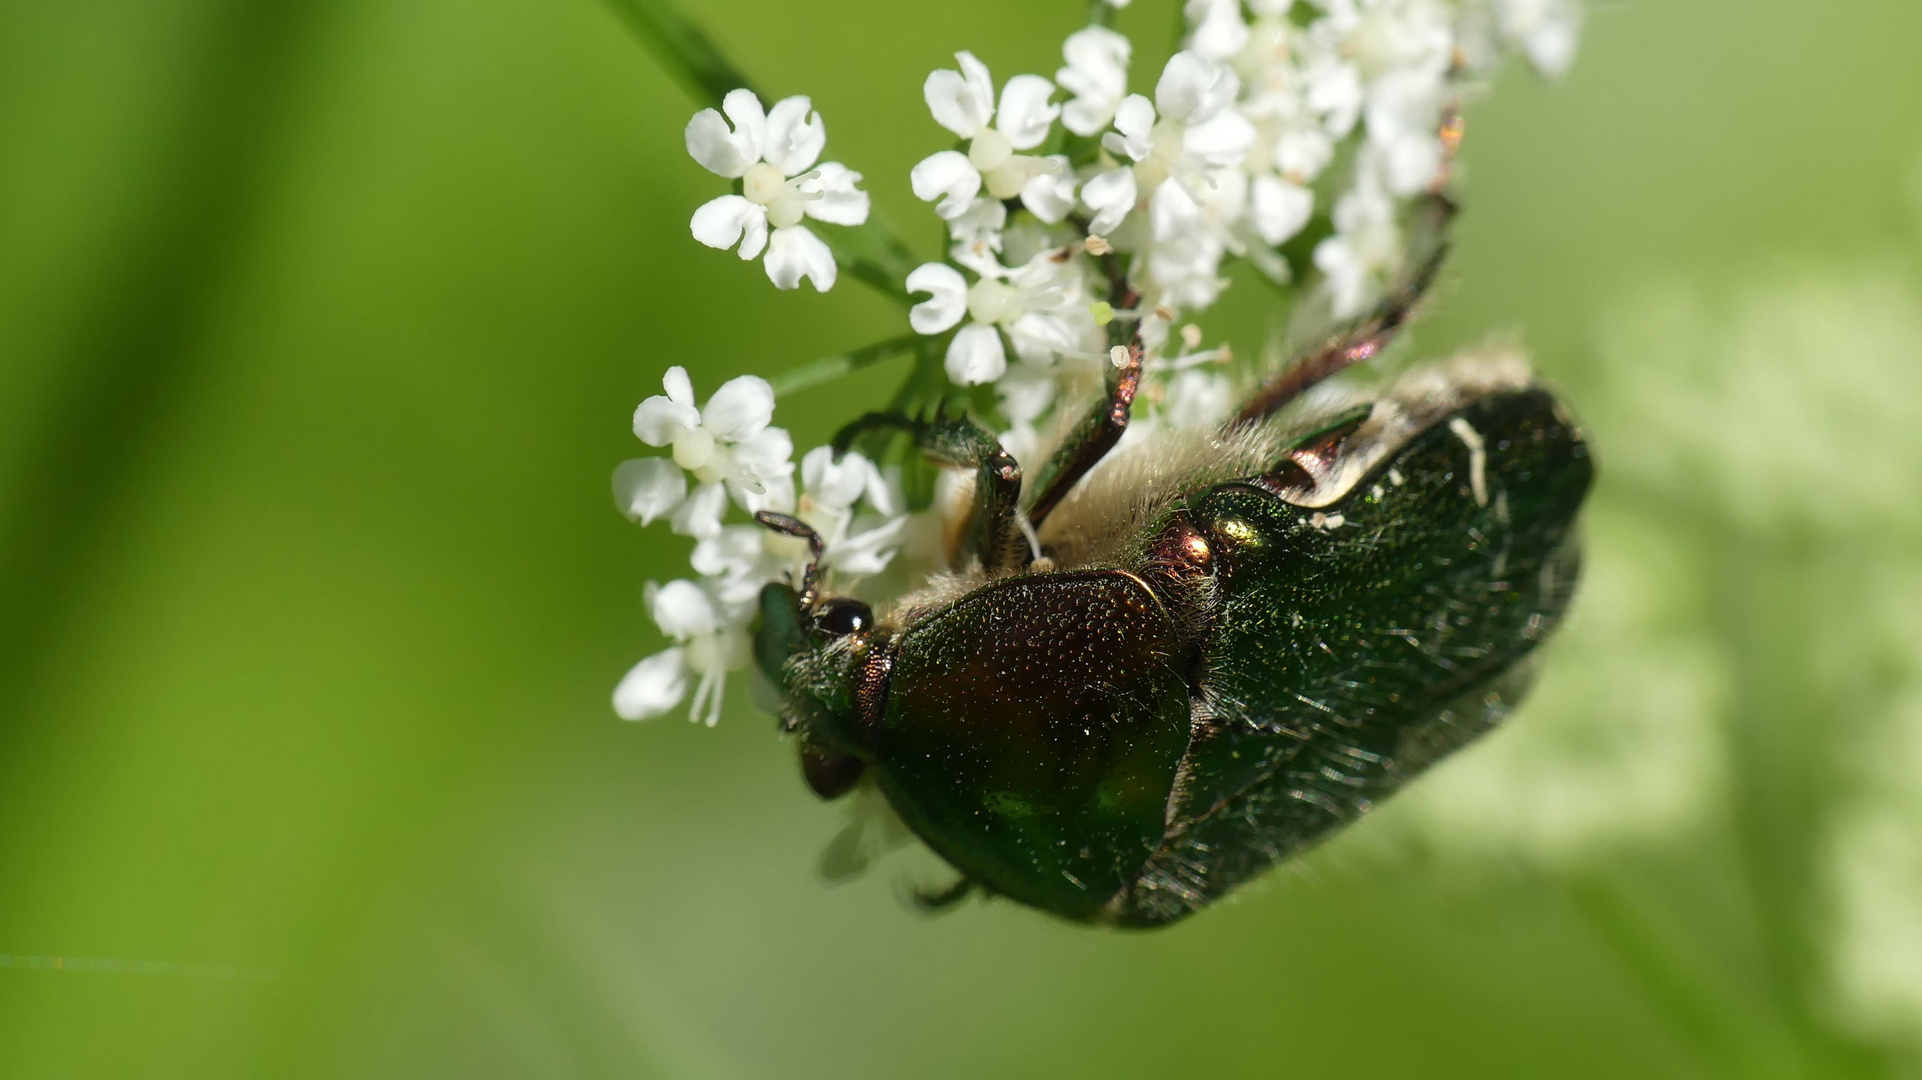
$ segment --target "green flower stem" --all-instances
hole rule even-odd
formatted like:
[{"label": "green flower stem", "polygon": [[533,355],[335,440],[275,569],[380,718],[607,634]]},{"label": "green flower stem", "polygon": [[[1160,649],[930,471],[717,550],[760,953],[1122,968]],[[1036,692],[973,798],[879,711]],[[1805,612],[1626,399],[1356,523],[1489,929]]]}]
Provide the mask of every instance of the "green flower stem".
[{"label": "green flower stem", "polygon": [[[727,58],[702,28],[667,0],[607,0],[612,9],[698,101],[718,108],[727,92],[743,88],[754,90],[765,102],[769,99]],[[839,265],[846,273],[904,305],[913,302],[905,288],[905,276],[918,263],[909,249],[876,213],[872,213],[863,225],[819,230]]]},{"label": "green flower stem", "polygon": [[910,333],[842,354],[821,358],[775,376],[770,381],[776,395],[780,397],[834,380],[881,361],[914,349],[921,336]]},{"label": "green flower stem", "polygon": [[1685,950],[1650,924],[1631,901],[1605,879],[1576,875],[1566,882],[1574,908],[1582,914],[1669,1025],[1718,1075],[1752,1075],[1768,1063],[1759,1059],[1764,1050],[1751,1039],[1754,1018],[1731,1015],[1732,1002],[1706,983]]},{"label": "green flower stem", "polygon": [[1106,0],[1089,0],[1088,24],[1108,27],[1112,27],[1116,16],[1116,8]]}]

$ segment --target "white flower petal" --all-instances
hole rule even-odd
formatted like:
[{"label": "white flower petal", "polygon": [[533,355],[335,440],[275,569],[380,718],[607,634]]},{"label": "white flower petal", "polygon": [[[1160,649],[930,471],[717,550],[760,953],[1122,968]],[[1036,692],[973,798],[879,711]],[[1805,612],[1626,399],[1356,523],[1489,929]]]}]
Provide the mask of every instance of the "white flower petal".
[{"label": "white flower petal", "polygon": [[633,417],[633,431],[640,440],[652,446],[661,447],[669,445],[682,434],[700,425],[700,414],[697,409],[668,397],[656,395],[645,399],[637,408]]},{"label": "white flower petal", "polygon": [[1195,24],[1190,47],[1203,58],[1216,62],[1226,61],[1241,51],[1248,41],[1249,29],[1241,17],[1241,0],[1188,0],[1184,10],[1188,19]]},{"label": "white flower petal", "polygon": [[699,207],[692,218],[691,228],[694,238],[707,246],[725,250],[739,243],[741,258],[748,260],[758,256],[766,243],[766,212],[764,207],[753,203],[743,196],[730,194],[718,197]]},{"label": "white flower petal", "polygon": [[1137,186],[1132,168],[1123,166],[1094,177],[1082,186],[1081,201],[1096,214],[1089,225],[1091,233],[1104,236],[1113,232],[1134,208],[1137,200]]},{"label": "white flower petal", "polygon": [[811,189],[820,193],[821,197],[805,203],[804,212],[808,217],[834,224],[849,226],[860,225],[867,220],[870,210],[869,194],[855,186],[862,180],[862,175],[837,162],[829,162],[819,166],[817,179],[812,182]]},{"label": "white flower petal", "polygon": [[1227,108],[1217,112],[1207,120],[1187,127],[1183,144],[1184,154],[1210,168],[1232,167],[1241,163],[1254,143],[1257,133],[1251,122],[1235,109]]},{"label": "white flower petal", "polygon": [[1365,95],[1360,72],[1353,64],[1337,61],[1322,61],[1311,65],[1305,73],[1306,84],[1305,101],[1312,111],[1323,118],[1323,123],[1329,135],[1336,139],[1344,138],[1352,131],[1360,115]]},{"label": "white flower petal", "polygon": [[691,381],[685,368],[679,365],[673,365],[663,374],[663,386],[667,396],[671,401],[691,407],[697,405]]},{"label": "white flower petal", "polygon": [[1219,425],[1228,419],[1234,404],[1232,383],[1224,376],[1200,370],[1188,370],[1177,373],[1170,382],[1161,413],[1172,428],[1198,428]]},{"label": "white flower petal", "polygon": [[1076,204],[1076,181],[1067,158],[1061,155],[1054,155],[1044,159],[1056,167],[1053,173],[1038,173],[1024,184],[1020,195],[1022,203],[1035,217],[1048,224],[1058,224],[1073,210]]},{"label": "white flower petal", "polygon": [[1047,79],[1038,75],[1024,74],[1010,78],[1002,90],[996,124],[998,129],[1016,150],[1034,149],[1044,141],[1054,120],[1060,113],[1060,107],[1048,104],[1055,86]]},{"label": "white flower petal", "polygon": [[823,561],[832,564],[839,573],[850,576],[859,576],[877,573],[886,568],[894,554],[892,547],[896,544],[907,522],[906,517],[896,517],[880,525],[846,537],[824,552]]},{"label": "white flower petal", "polygon": [[1444,152],[1438,137],[1423,135],[1405,135],[1386,142],[1374,142],[1381,151],[1380,158],[1384,181],[1389,191],[1398,196],[1412,196],[1429,188],[1441,174]]},{"label": "white flower petal", "polygon": [[760,376],[744,375],[725,382],[712,396],[702,413],[702,423],[718,438],[727,442],[740,442],[758,433],[771,422],[775,401],[771,385]]},{"label": "white flower petal", "polygon": [[[898,484],[890,482],[889,476],[877,467],[870,474],[870,481],[866,496],[871,507],[880,514],[890,516],[895,514],[902,501],[898,493]],[[893,471],[898,481],[898,466]]]},{"label": "white flower petal", "polygon": [[1131,56],[1131,45],[1126,37],[1106,27],[1089,26],[1069,36],[1062,47],[1067,66],[1057,70],[1056,79],[1061,88],[1075,96],[1062,109],[1062,123],[1070,132],[1086,137],[1098,134],[1114,117],[1116,107],[1125,94],[1127,69]]},{"label": "white flower petal", "polygon": [[764,159],[788,177],[796,176],[809,170],[819,158],[825,144],[825,129],[818,112],[812,112],[809,97],[797,95],[779,101],[768,114]]},{"label": "white flower petal", "polygon": [[644,659],[632,668],[618,683],[612,695],[613,710],[624,720],[638,721],[662,714],[678,705],[685,698],[688,687],[688,673],[682,648],[677,646]]},{"label": "white flower petal", "polygon": [[1160,116],[1191,124],[1203,122],[1233,101],[1239,88],[1239,81],[1230,70],[1189,51],[1181,51],[1170,58],[1156,87],[1155,104]]},{"label": "white flower petal", "polygon": [[686,125],[684,136],[687,152],[702,166],[715,174],[729,178],[739,178],[758,158],[758,148],[748,136],[731,129],[720,113],[712,108],[698,111]]},{"label": "white flower petal", "polygon": [[765,266],[769,279],[778,289],[789,290],[797,288],[803,278],[810,280],[817,292],[827,292],[836,281],[837,267],[830,248],[804,226],[796,225],[774,230],[771,236]]},{"label": "white flower petal", "polygon": [[1009,326],[1008,335],[1020,359],[1029,364],[1047,364],[1061,354],[1075,350],[1077,335],[1073,324],[1067,319],[1055,314],[1031,311],[1020,316]]},{"label": "white flower petal", "polygon": [[947,69],[940,69],[931,73],[924,83],[924,98],[935,121],[943,127],[964,139],[971,138],[988,125],[993,113],[992,85],[984,91],[977,85],[972,85],[962,73]]},{"label": "white flower petal", "polygon": [[1005,350],[998,331],[994,327],[971,323],[957,332],[945,355],[944,367],[951,380],[959,387],[993,382],[1006,371]]},{"label": "white flower petal", "polygon": [[1167,183],[1159,186],[1149,198],[1149,218],[1152,235],[1157,242],[1165,244],[1178,240],[1204,227],[1202,208],[1191,196],[1182,184]]},{"label": "white flower petal", "polygon": [[1334,158],[1334,143],[1319,127],[1303,127],[1288,130],[1276,142],[1273,160],[1276,168],[1292,178],[1304,183],[1314,180]]},{"label": "white flower petal", "polygon": [[996,255],[997,245],[993,248],[984,244],[957,245],[950,249],[950,259],[954,262],[982,278],[1001,278],[1006,276],[1008,270],[1001,265]]},{"label": "white flower petal", "polygon": [[939,333],[958,325],[966,311],[967,282],[959,271],[943,263],[927,263],[918,267],[906,277],[906,286],[911,295],[927,293],[931,299],[915,304],[910,310],[910,325],[918,333],[926,335]]},{"label": "white flower petal", "polygon": [[1564,77],[1572,66],[1579,38],[1583,7],[1578,3],[1543,4],[1543,9],[1525,28],[1518,27],[1521,48],[1540,73],[1551,78]]},{"label": "white flower petal", "polygon": [[613,473],[612,484],[616,504],[626,516],[642,525],[647,525],[672,511],[686,495],[687,485],[685,474],[671,459],[656,457],[623,461]]},{"label": "white flower petal", "polygon": [[1104,137],[1103,144],[1112,152],[1125,155],[1135,161],[1144,160],[1152,148],[1151,134],[1157,118],[1154,105],[1145,96],[1130,93],[1118,106],[1114,121],[1117,136]]},{"label": "white flower petal", "polygon": [[1254,177],[1252,184],[1251,215],[1258,233],[1269,245],[1279,245],[1297,235],[1311,217],[1314,203],[1312,190],[1271,175]]},{"label": "white flower petal", "polygon": [[737,525],[724,527],[720,534],[698,542],[690,556],[690,565],[699,573],[709,578],[726,576],[737,578],[755,576],[766,548],[763,542],[765,530],[758,526]]},{"label": "white flower petal", "polygon": [[765,145],[766,121],[764,109],[757,95],[745,88],[730,91],[723,99],[722,110],[735,126],[736,136],[750,163],[761,159]]},{"label": "white flower petal", "polygon": [[670,516],[670,526],[674,533],[704,540],[721,532],[721,516],[727,504],[727,491],[720,482],[703,484],[687,496]]},{"label": "white flower petal", "polygon": [[762,477],[763,491],[745,499],[737,498],[737,502],[752,513],[762,510],[770,510],[791,514],[795,511],[796,503],[795,483],[790,471],[787,475]]},{"label": "white flower petal", "polygon": [[684,579],[676,579],[650,591],[649,604],[652,617],[663,633],[682,641],[695,635],[713,633],[719,626],[719,616],[708,594],[699,585]]},{"label": "white flower petal", "polygon": [[822,446],[810,451],[802,460],[801,469],[805,487],[818,504],[837,510],[847,510],[860,500],[878,476],[878,471],[869,459],[857,452],[849,451],[836,463],[832,447]]},{"label": "white flower petal", "polygon": [[[734,445],[732,455],[734,469],[738,482],[747,487],[767,487],[776,479],[791,476],[793,469],[791,458],[793,450],[792,439],[787,430],[777,427],[766,427]],[[764,507],[742,505],[751,511]]]},{"label": "white flower petal", "polygon": [[986,127],[993,113],[994,103],[992,78],[988,67],[970,52],[964,50],[954,54],[971,94],[982,110],[981,126]]},{"label": "white flower petal", "polygon": [[935,153],[917,164],[911,172],[911,187],[916,197],[926,201],[941,200],[935,208],[937,215],[945,219],[953,219],[966,212],[981,186],[981,176],[965,154],[950,150]]},{"label": "white flower petal", "polygon": [[1026,427],[1045,412],[1056,396],[1056,372],[1050,368],[1034,364],[1024,363],[1013,367],[998,381],[996,387],[1003,415],[1017,428]]},{"label": "white flower petal", "polygon": [[993,249],[1000,251],[999,233],[1005,228],[1007,219],[1007,208],[1001,201],[988,197],[977,197],[971,201],[964,212],[948,221],[949,236],[956,242],[968,243],[978,240],[991,240]]}]

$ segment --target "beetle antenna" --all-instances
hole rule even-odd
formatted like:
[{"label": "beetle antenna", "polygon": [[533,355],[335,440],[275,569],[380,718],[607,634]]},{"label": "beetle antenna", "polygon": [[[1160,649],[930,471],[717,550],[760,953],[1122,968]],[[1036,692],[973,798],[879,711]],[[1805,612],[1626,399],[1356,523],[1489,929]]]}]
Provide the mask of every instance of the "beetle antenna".
[{"label": "beetle antenna", "polygon": [[811,611],[816,601],[816,581],[817,571],[825,546],[818,532],[806,523],[795,517],[771,511],[763,510],[755,513],[755,518],[758,523],[771,530],[788,536],[803,539],[808,543],[810,555],[802,580],[799,601],[801,608],[805,611]]}]

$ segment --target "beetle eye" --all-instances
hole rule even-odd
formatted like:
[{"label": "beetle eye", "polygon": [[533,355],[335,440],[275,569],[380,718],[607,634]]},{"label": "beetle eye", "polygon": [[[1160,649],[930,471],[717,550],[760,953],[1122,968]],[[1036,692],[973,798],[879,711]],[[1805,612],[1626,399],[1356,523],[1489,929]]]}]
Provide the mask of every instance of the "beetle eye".
[{"label": "beetle eye", "polygon": [[873,615],[868,605],[852,598],[839,597],[824,601],[815,616],[814,623],[816,629],[833,636],[842,636],[867,631],[873,624]]}]

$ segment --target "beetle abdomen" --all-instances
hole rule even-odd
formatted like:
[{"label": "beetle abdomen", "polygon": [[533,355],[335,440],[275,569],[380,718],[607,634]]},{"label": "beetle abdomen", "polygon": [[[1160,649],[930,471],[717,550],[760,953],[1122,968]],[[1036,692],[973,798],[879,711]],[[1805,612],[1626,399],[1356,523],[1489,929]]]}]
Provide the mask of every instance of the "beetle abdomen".
[{"label": "beetle abdomen", "polygon": [[[1103,917],[1126,925],[1156,925],[1180,918],[1359,815],[1433,762],[1498,722],[1514,701],[1517,666],[1557,624],[1572,594],[1577,565],[1572,526],[1593,475],[1583,438],[1544,389],[1493,391],[1430,423],[1341,493],[1315,492],[1306,474],[1218,485],[1192,499],[1189,514],[1213,551],[1216,602],[1203,662],[1206,712],[1180,768],[1165,838],[1132,885],[1103,910]],[[1334,445],[1335,455],[1379,453],[1380,447]]]}]

